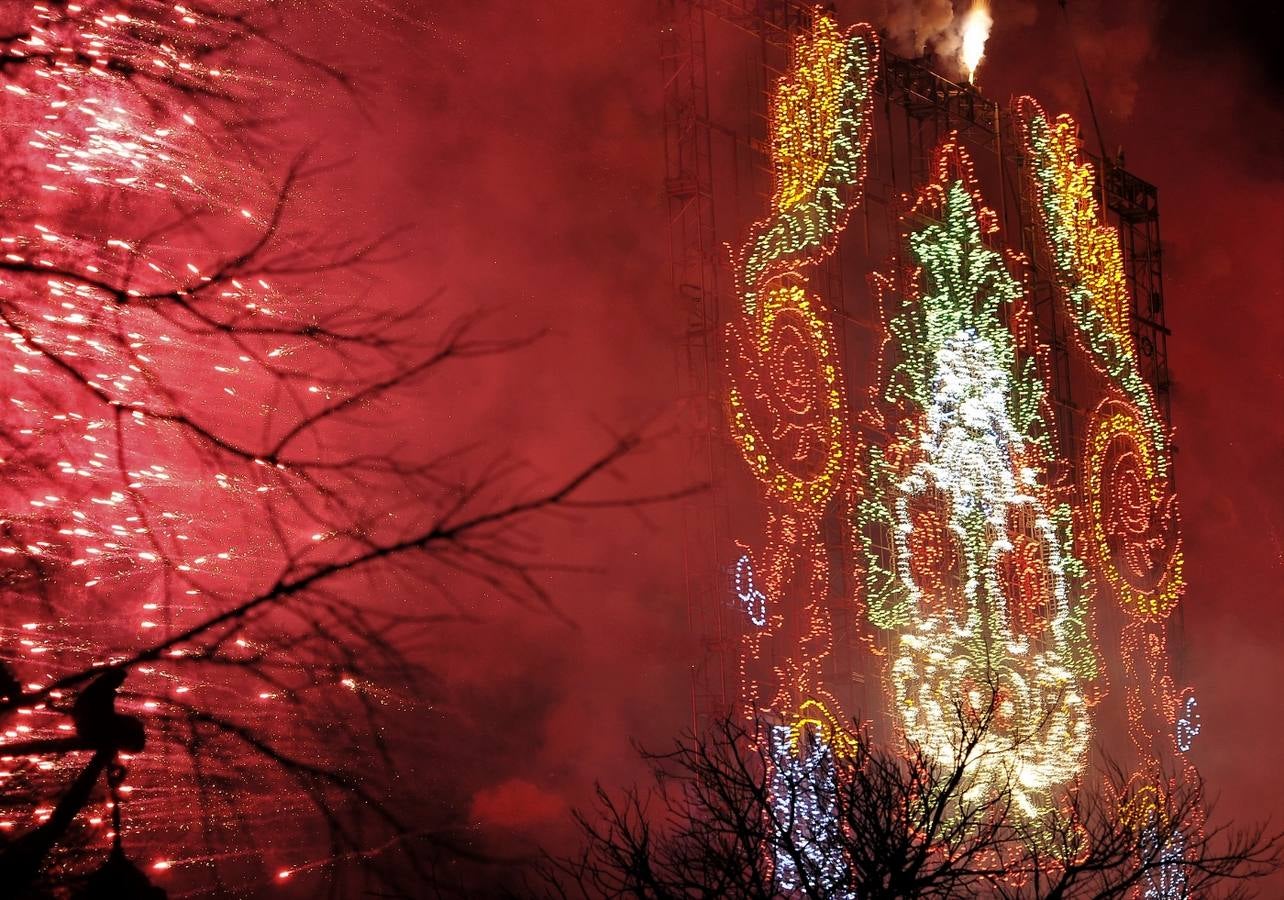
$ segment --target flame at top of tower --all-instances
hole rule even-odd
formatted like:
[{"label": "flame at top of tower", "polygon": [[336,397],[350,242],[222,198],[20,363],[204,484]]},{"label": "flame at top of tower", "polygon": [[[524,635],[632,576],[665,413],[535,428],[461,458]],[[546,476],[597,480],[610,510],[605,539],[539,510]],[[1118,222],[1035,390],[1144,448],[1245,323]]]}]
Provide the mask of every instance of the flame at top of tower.
[{"label": "flame at top of tower", "polygon": [[961,29],[960,59],[967,73],[968,82],[974,82],[975,73],[983,57],[985,47],[993,22],[990,12],[988,0],[974,0],[971,7],[963,19]]}]

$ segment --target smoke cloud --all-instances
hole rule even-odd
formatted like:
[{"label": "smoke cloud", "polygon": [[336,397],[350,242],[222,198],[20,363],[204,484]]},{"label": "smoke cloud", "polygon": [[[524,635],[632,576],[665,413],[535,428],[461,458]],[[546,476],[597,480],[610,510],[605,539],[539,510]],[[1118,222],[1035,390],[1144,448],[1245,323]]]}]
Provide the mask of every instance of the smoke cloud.
[{"label": "smoke cloud", "polygon": [[[605,432],[656,418],[673,396],[674,350],[684,325],[670,285],[656,7],[652,0],[606,5],[585,2],[438,4],[401,0],[392,5],[423,28],[359,34],[350,15],[318,20],[321,56],[361,43],[384,88],[368,113],[377,127],[353,128],[352,218],[375,226],[423,221],[385,290],[411,292],[444,288],[446,302],[502,307],[501,324],[517,335],[547,327],[550,337],[523,353],[497,358],[441,408],[406,409],[398,426],[499,438],[547,477],[601,446]],[[1126,0],[1098,6],[1069,1],[1069,14],[1110,149],[1124,144],[1130,169],[1161,187],[1178,477],[1191,588],[1184,601],[1186,680],[1196,686],[1205,723],[1197,762],[1223,800],[1221,817],[1248,822],[1272,812],[1266,798],[1284,795],[1284,771],[1274,759],[1284,731],[1276,711],[1284,672],[1284,606],[1277,599],[1284,572],[1284,422],[1276,411],[1284,391],[1280,204],[1284,201],[1276,56],[1266,10],[1235,4],[1216,8]],[[673,509],[656,507],[642,513],[587,517],[546,540],[548,561],[593,566],[602,576],[569,573],[549,583],[559,610],[574,625],[494,601],[476,603],[477,628],[445,631],[423,660],[449,675],[449,691],[429,724],[451,737],[408,774],[442,781],[442,811],[504,849],[550,843],[568,831],[549,794],[568,807],[591,803],[593,781],[618,788],[643,774],[629,740],[662,750],[690,717],[689,661],[701,652],[686,623],[681,521]],[[982,70],[988,95],[1033,93],[1051,110],[1089,120],[1064,18],[1053,0],[992,0],[993,29]],[[839,0],[843,22],[869,21],[884,30],[894,51],[958,59],[960,19],[971,0]],[[652,460],[619,489],[683,482],[682,460]],[[1284,897],[1284,875],[1263,893]]]}]

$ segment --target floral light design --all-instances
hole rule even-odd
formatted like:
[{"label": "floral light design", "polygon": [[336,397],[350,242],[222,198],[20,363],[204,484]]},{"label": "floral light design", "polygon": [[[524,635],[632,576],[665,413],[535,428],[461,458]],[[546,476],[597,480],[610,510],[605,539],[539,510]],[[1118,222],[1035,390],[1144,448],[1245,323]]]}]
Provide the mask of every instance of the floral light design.
[{"label": "floral light design", "polygon": [[1097,669],[1082,599],[1083,568],[1072,552],[1071,508],[1048,481],[1046,403],[1039,371],[1042,351],[1030,344],[1031,324],[1021,288],[986,238],[997,230],[994,213],[980,204],[969,159],[955,139],[948,139],[937,149],[933,176],[904,218],[906,242],[916,266],[875,280],[886,327],[885,375],[877,398],[892,436],[887,448],[871,450],[871,485],[856,514],[864,554],[869,615],[873,625],[893,631],[888,683],[906,736],[948,767],[954,763],[958,711],[982,707],[995,695],[998,709],[974,763],[969,792],[983,794],[1011,786],[1018,814],[1037,821],[1081,772],[1091,731],[1090,686]]}]

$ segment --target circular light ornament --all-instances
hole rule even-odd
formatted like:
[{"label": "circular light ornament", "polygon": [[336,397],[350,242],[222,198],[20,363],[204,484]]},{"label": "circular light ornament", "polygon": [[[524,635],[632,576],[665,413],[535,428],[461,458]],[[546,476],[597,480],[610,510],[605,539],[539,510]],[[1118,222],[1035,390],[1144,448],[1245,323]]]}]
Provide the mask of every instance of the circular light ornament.
[{"label": "circular light ornament", "polygon": [[846,462],[844,404],[832,332],[818,313],[816,301],[793,278],[777,280],[767,290],[758,317],[746,327],[753,333],[745,336],[746,324],[733,325],[728,329],[733,353],[740,357],[740,364],[732,367],[732,385],[729,393],[732,433],[753,473],[779,499],[795,508],[819,510],[833,493]]},{"label": "circular light ornament", "polygon": [[1108,399],[1099,405],[1088,428],[1084,469],[1090,509],[1092,553],[1104,577],[1110,583],[1122,608],[1135,618],[1156,622],[1167,617],[1182,595],[1185,586],[1176,499],[1160,467],[1147,424],[1132,404],[1116,399]]}]

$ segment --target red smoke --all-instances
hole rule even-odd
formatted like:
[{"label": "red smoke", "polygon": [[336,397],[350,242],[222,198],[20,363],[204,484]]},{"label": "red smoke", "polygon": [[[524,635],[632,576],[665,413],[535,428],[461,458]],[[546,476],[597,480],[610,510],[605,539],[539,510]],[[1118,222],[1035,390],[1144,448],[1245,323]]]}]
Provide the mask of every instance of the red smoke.
[{"label": "red smoke", "polygon": [[[657,23],[654,3],[431,4],[405,1],[403,10],[423,28],[388,27],[362,35],[362,59],[377,67],[372,130],[355,134],[354,216],[368,222],[417,222],[410,261],[390,278],[394,291],[440,285],[457,307],[498,306],[498,326],[518,332],[548,328],[542,344],[494,365],[450,414],[484,440],[499,435],[545,473],[598,447],[606,434],[670,415],[680,314],[671,291],[664,200]],[[1090,123],[1071,43],[1077,41],[1108,148],[1123,147],[1128,168],[1160,188],[1173,412],[1190,587],[1184,601],[1184,679],[1195,686],[1204,723],[1197,759],[1225,818],[1262,818],[1284,791],[1284,771],[1276,761],[1284,634],[1284,416],[1284,329],[1281,134],[1277,64],[1253,35],[1279,32],[1253,4],[1221,5],[1217,18],[1190,5],[1128,0],[1104,5],[1066,3],[1072,30],[1057,3],[998,2],[979,87],[1000,100],[1024,92]],[[629,739],[660,744],[689,717],[687,664],[696,646],[686,630],[680,523],[673,509],[592,515],[553,536],[547,559],[597,566],[601,574],[556,577],[558,608],[576,627],[499,603],[478,603],[481,625],[443,637],[433,660],[448,676],[463,737],[433,768],[443,772],[460,819],[519,828],[524,818],[547,840],[548,795],[582,804],[595,778],[610,784],[638,777]],[[672,444],[636,466],[622,493],[682,480],[682,448]],[[882,3],[839,4],[844,20],[880,22]]]}]

